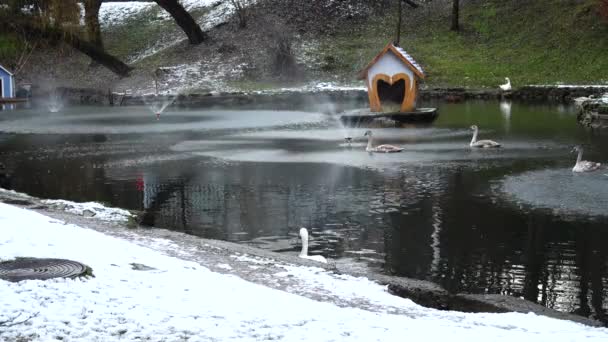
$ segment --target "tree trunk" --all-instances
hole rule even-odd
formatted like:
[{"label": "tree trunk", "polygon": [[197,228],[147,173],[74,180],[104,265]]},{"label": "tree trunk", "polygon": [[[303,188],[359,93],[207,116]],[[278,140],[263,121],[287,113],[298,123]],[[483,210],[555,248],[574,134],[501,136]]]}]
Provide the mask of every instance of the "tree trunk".
[{"label": "tree trunk", "polygon": [[85,18],[85,22],[88,41],[100,49],[104,49],[101,33],[99,18],[99,11],[103,0],[84,0]]},{"label": "tree trunk", "polygon": [[413,8],[418,8],[419,6],[420,5],[411,0],[403,0],[405,3],[409,5]]},{"label": "tree trunk", "polygon": [[608,20],[608,0],[600,0],[599,9],[600,14],[607,22]]},{"label": "tree trunk", "polygon": [[177,0],[155,0],[156,3],[170,14],[188,37],[190,44],[199,44],[206,40],[207,36],[193,18]]},{"label": "tree trunk", "polygon": [[453,31],[459,31],[459,6],[460,0],[453,0],[452,15],[452,19],[451,28],[449,28]]},{"label": "tree trunk", "polygon": [[93,44],[81,39],[77,34],[52,27],[39,25],[31,20],[13,18],[10,23],[6,20],[0,20],[0,32],[5,31],[22,32],[28,35],[50,41],[58,42],[60,41],[69,44],[74,48],[87,55],[97,62],[120,76],[127,76],[133,68],[127,65],[117,58],[107,53]]},{"label": "tree trunk", "polygon": [[246,6],[248,5],[244,3],[244,0],[232,0],[230,1],[238,16],[239,22],[239,28],[241,29],[246,28],[247,24],[247,17],[245,5]]}]

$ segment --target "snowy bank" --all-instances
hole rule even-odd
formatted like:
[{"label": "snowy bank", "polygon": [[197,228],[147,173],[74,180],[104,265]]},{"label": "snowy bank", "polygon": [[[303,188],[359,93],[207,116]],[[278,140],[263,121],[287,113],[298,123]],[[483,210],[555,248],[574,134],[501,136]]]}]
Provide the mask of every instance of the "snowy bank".
[{"label": "snowy bank", "polygon": [[577,121],[584,126],[596,129],[604,129],[608,128],[608,93],[597,96],[576,98],[575,102],[577,109]]},{"label": "snowy bank", "polygon": [[[225,340],[254,341],[275,339],[294,341],[314,340],[319,341],[341,340],[358,341],[402,341],[405,336],[412,339],[466,341],[483,339],[532,341],[545,340],[557,341],[608,340],[608,329],[588,327],[580,324],[528,314],[472,314],[423,308],[408,300],[390,295],[380,286],[360,278],[347,277],[328,286],[350,289],[353,296],[369,295],[375,302],[395,308],[397,313],[384,312],[337,306],[251,283],[234,276],[213,272],[197,263],[168,256],[154,249],[170,250],[173,244],[166,240],[147,241],[151,248],[73,225],[30,211],[0,203],[0,259],[5,260],[21,256],[67,258],[85,263],[93,268],[95,278],[68,280],[8,282],[0,281],[3,303],[0,307],[0,322],[16,316],[26,317],[35,316],[25,323],[9,327],[0,327],[0,340],[12,341],[22,338],[39,341],[60,339],[66,341],[111,341],[115,340],[190,341]],[[298,267],[275,274],[276,278],[299,276],[308,281],[317,274],[320,282],[325,278],[322,270]],[[255,259],[258,267],[272,266],[273,260]],[[135,269],[132,264],[141,264],[154,268],[146,271]],[[249,261],[246,255],[232,256]]]},{"label": "snowy bank", "polygon": [[94,217],[101,220],[110,221],[126,222],[135,216],[128,211],[118,208],[109,208],[97,202],[90,202],[80,203],[63,200],[44,200],[41,202],[55,208],[86,217]]}]

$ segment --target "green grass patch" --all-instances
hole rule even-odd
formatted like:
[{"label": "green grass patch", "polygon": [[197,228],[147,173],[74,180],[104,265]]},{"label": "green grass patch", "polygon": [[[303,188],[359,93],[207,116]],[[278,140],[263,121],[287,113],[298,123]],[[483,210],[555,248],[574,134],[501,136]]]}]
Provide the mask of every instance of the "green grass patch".
[{"label": "green grass patch", "polygon": [[[494,87],[504,82],[504,77],[510,77],[515,87],[532,84],[549,84],[562,83],[583,84],[608,82],[608,38],[608,25],[601,22],[596,10],[596,0],[588,0],[581,3],[562,2],[558,5],[549,0],[542,0],[531,2],[506,2],[493,0],[466,4],[462,10],[462,30],[458,34],[449,30],[449,18],[421,20],[415,27],[404,27],[401,44],[415,59],[423,65],[427,73],[426,83],[430,86]],[[336,72],[345,78],[350,74],[351,78],[389,41],[394,37],[394,25],[386,24],[395,22],[394,16],[370,18],[367,24],[355,30],[346,29],[320,43],[320,54],[333,56],[344,68]]]},{"label": "green grass patch", "polygon": [[[449,6],[438,11],[426,9],[434,4],[424,4],[418,9],[408,9],[404,17],[401,44],[424,68],[427,74],[426,85],[433,87],[496,87],[504,82],[504,77],[509,77],[515,87],[533,84],[588,84],[608,82],[608,23],[599,16],[597,0],[563,1],[546,0],[528,1],[473,0],[464,3],[461,8],[461,33],[450,32]],[[340,26],[337,32],[321,36],[303,35],[307,46],[315,46],[305,54],[315,61],[305,67],[306,80],[333,81],[355,83],[357,74],[395,35],[396,12],[388,9],[381,14]],[[106,47],[109,52],[124,60],[134,57],[167,37],[185,37],[174,21],[161,19],[162,9],[152,7],[132,17],[123,24],[111,27],[103,32]],[[179,64],[180,47],[152,55],[135,63],[135,67],[153,70],[159,66]],[[229,86],[246,91],[272,89],[279,85],[244,76],[242,80],[229,81]],[[0,34],[0,58],[15,51],[15,44]],[[192,12],[196,19],[204,18],[210,9],[201,9]]]},{"label": "green grass patch", "polygon": [[112,54],[120,58],[125,59],[132,57],[137,53],[140,53],[153,46],[163,37],[171,35],[176,33],[178,28],[174,21],[166,20],[161,17],[162,10],[156,6],[145,10],[130,18],[121,25],[112,26],[109,30],[104,30],[103,35],[104,43],[107,50]]}]

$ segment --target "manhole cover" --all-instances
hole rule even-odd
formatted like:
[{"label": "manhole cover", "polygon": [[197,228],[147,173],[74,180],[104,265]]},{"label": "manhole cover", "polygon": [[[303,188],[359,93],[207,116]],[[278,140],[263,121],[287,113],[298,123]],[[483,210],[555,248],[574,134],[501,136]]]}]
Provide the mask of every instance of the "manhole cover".
[{"label": "manhole cover", "polygon": [[43,280],[55,278],[73,278],[88,275],[92,275],[91,269],[87,266],[78,262],[64,259],[20,258],[0,263],[0,279],[15,282],[33,279]]}]

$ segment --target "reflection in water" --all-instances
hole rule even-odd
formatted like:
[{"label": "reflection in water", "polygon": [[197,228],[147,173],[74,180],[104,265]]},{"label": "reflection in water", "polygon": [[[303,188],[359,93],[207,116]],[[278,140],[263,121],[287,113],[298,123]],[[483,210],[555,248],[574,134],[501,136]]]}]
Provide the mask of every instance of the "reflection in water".
[{"label": "reflection in water", "polygon": [[16,109],[16,105],[11,103],[2,103],[4,104],[0,104],[0,109],[3,111],[7,111]]},{"label": "reflection in water", "polygon": [[505,131],[508,132],[510,131],[511,121],[511,112],[512,102],[509,100],[501,100],[500,103],[500,108],[501,114],[504,120],[504,123]]},{"label": "reflection in water", "polygon": [[[439,104],[441,115],[432,127],[376,129],[379,141],[402,145],[406,150],[396,155],[370,155],[364,151],[363,128],[348,131],[354,137],[351,149],[342,147],[344,130],[329,116],[302,112],[258,111],[175,111],[157,123],[143,107],[117,108],[105,113],[96,108],[68,108],[52,117],[27,109],[1,117],[3,130],[37,134],[0,134],[0,156],[14,176],[15,189],[43,197],[85,201],[95,200],[143,212],[143,222],[200,236],[234,241],[280,252],[297,254],[300,246],[296,232],[303,225],[311,232],[310,250],[349,264],[352,268],[431,280],[454,292],[503,293],[527,298],[557,309],[605,319],[608,272],[607,222],[605,176],[572,175],[570,146],[581,141],[594,147],[594,160],[608,160],[607,137],[593,135],[575,126],[573,113],[558,115],[553,107],[514,105],[508,123],[499,104],[469,102],[461,104]],[[503,150],[470,150],[470,124],[479,124],[505,145]]]},{"label": "reflection in water", "polygon": [[441,229],[442,225],[441,216],[441,207],[435,202],[432,208],[433,215],[432,219],[433,223],[432,222],[433,231],[431,235],[431,245],[433,257],[431,263],[430,272],[433,277],[437,277],[441,258],[440,239]]}]

